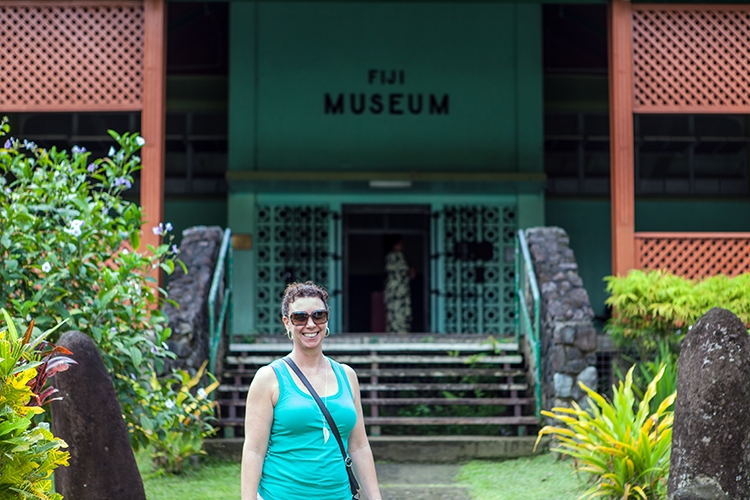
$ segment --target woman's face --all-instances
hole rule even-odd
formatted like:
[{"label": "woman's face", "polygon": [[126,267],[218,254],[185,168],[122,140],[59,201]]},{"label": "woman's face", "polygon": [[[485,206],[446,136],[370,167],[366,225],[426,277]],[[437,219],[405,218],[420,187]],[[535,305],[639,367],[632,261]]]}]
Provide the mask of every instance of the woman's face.
[{"label": "woman's face", "polygon": [[302,297],[289,304],[289,314],[283,318],[283,322],[287,331],[291,332],[292,341],[303,347],[312,348],[320,345],[324,337],[328,324],[328,312],[324,303],[320,298],[314,297]]}]

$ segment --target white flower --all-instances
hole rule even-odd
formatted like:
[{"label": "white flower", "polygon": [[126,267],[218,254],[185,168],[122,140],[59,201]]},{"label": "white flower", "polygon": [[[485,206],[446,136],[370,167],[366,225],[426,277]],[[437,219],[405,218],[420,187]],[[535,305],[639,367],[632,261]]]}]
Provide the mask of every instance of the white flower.
[{"label": "white flower", "polygon": [[51,271],[52,267],[50,263],[48,262],[44,262],[41,267],[41,268],[44,273],[48,273]]},{"label": "white flower", "polygon": [[198,392],[197,390],[197,395],[201,398],[206,398],[207,396],[207,394],[204,388],[199,388]]},{"label": "white flower", "polygon": [[165,232],[169,232],[173,230],[173,225],[169,222],[167,222],[164,227],[164,230]]},{"label": "white flower", "polygon": [[111,146],[108,152],[108,155],[109,157],[113,157],[116,153],[115,147]]},{"label": "white flower", "polygon": [[168,409],[171,409],[175,407],[175,403],[171,400],[167,400],[165,403],[165,407]]},{"label": "white flower", "polygon": [[146,142],[144,138],[140,136],[137,136],[135,139],[135,143],[140,147],[144,146]]}]

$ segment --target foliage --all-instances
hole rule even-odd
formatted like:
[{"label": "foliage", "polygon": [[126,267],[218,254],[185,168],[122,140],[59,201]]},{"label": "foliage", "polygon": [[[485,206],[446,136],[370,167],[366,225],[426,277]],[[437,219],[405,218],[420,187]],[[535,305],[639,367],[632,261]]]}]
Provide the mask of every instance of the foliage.
[{"label": "foliage", "polygon": [[604,328],[621,347],[635,343],[643,360],[657,348],[657,338],[668,339],[674,344],[678,344],[684,332],[712,307],[720,307],[733,311],[745,324],[750,324],[750,273],[731,278],[721,275],[711,277],[698,281],[672,275],[664,271],[651,271],[633,270],[626,277],[606,276],[607,291],[610,295],[606,302],[616,313]]},{"label": "foliage", "polygon": [[0,499],[17,499],[60,500],[62,496],[52,492],[51,475],[58,466],[68,466],[69,453],[60,449],[67,447],[64,441],[53,436],[47,423],[33,424],[33,417],[44,412],[42,406],[57,398],[52,397],[58,391],[51,386],[45,388],[48,378],[76,362],[64,354],[72,354],[64,348],[58,347],[45,340],[54,330],[49,330],[33,338],[34,325],[33,320],[23,337],[19,336],[14,321],[4,309],[0,309],[6,329],[0,330]]},{"label": "foliage", "polygon": [[[637,367],[634,373],[633,389],[640,401],[644,396],[649,383],[654,380],[662,367],[664,368],[663,375],[656,383],[656,392],[650,403],[650,410],[654,413],[661,403],[671,395],[676,392],[677,384],[678,353],[675,347],[668,340],[660,339],[657,342],[657,351],[654,358],[637,363],[631,360]],[[615,371],[619,380],[626,379],[619,367],[615,365]]]},{"label": "foliage", "polygon": [[137,134],[109,132],[120,148],[111,147],[108,157],[91,160],[84,148],[73,147],[72,154],[55,149],[45,150],[31,142],[8,138],[0,152],[0,217],[4,222],[0,232],[0,303],[21,317],[34,316],[41,329],[66,319],[70,328],[79,330],[91,336],[101,351],[106,366],[112,372],[136,372],[146,358],[158,361],[168,355],[162,345],[169,335],[164,316],[156,306],[159,300],[152,285],[156,281],[155,270],[158,266],[169,274],[173,271],[172,249],[165,243],[144,253],[138,251],[143,216],[139,206],[122,198],[123,192],[132,185],[134,172],[140,169],[140,159],[136,154],[145,141]]},{"label": "foliage", "polygon": [[628,499],[632,497],[653,500],[665,498],[671,446],[673,412],[667,409],[674,403],[675,393],[666,398],[652,414],[649,404],[656,393],[658,381],[664,373],[664,366],[660,369],[638,404],[633,388],[633,367],[628,371],[625,381],[619,383],[619,387],[613,388],[613,397],[611,402],[583,384],[582,389],[589,395],[590,413],[573,402],[573,408],[553,408],[552,412],[542,411],[543,415],[561,421],[565,426],[545,426],[539,433],[537,444],[543,435],[555,435],[558,441],[555,451],[574,457],[577,472],[588,478],[591,486],[580,498]]},{"label": "foliage", "polygon": [[196,455],[205,454],[202,450],[203,439],[215,432],[210,423],[213,419],[215,402],[209,400],[208,396],[220,384],[211,376],[213,382],[206,387],[198,389],[194,395],[192,392],[204,376],[207,363],[205,361],[193,378],[185,370],[174,370],[172,376],[159,379],[156,373],[152,373],[146,387],[134,380],[121,375],[117,376],[130,384],[136,397],[122,402],[124,412],[133,415],[128,424],[137,449],[141,447],[150,451],[151,460],[166,473],[177,474],[182,471],[186,460]]},{"label": "foliage", "polygon": [[[123,194],[134,182],[133,174],[142,167],[137,152],[146,143],[139,134],[108,132],[117,143],[105,158],[91,159],[85,148],[73,147],[70,153],[53,148],[46,150],[27,140],[5,139],[0,150],[0,259],[0,303],[21,318],[35,317],[40,327],[45,328],[64,320],[69,328],[84,332],[95,341],[110,374],[131,374],[135,381],[112,377],[120,400],[137,400],[150,386],[149,373],[163,371],[165,358],[174,357],[165,344],[170,332],[160,306],[167,294],[155,286],[158,272],[173,273],[177,248],[171,244],[171,224],[160,223],[152,228],[155,234],[165,236],[162,244],[139,251],[143,213],[138,205],[124,199]],[[140,425],[133,412],[124,411],[131,431]],[[0,137],[8,132],[7,122],[0,123]],[[139,417],[145,412],[158,410],[154,405],[138,411]],[[149,413],[150,420],[157,421],[162,417]]]}]

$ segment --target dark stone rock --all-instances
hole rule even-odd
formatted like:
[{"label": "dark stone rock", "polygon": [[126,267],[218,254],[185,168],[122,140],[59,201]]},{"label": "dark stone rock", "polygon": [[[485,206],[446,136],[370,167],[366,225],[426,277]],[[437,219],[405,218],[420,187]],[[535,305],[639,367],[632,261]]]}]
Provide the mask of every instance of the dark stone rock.
[{"label": "dark stone rock", "polygon": [[672,497],[672,500],[729,500],[728,496],[721,488],[715,480],[705,476],[698,476],[692,484],[683,488],[677,490]]},{"label": "dark stone rock", "polygon": [[576,331],[574,327],[569,325],[564,324],[560,324],[555,327],[553,335],[553,343],[558,344],[571,344],[575,341],[575,337]]},{"label": "dark stone rock", "polygon": [[576,330],[576,335],[574,345],[583,352],[587,352],[594,351],[597,346],[597,333],[593,325],[588,324],[579,326]]},{"label": "dark stone rock", "polygon": [[[169,368],[185,369],[193,375],[209,355],[209,340],[207,303],[215,267],[223,236],[223,230],[217,226],[197,226],[183,231],[183,238],[180,245],[179,259],[184,263],[188,270],[186,275],[179,265],[170,277],[167,295],[179,305],[179,309],[168,303],[163,308],[169,319],[169,325],[173,333],[168,343],[170,350],[176,353],[177,359],[169,363]],[[219,291],[223,293],[223,284]]]},{"label": "dark stone rock", "polygon": [[[739,318],[725,309],[713,308],[698,321],[685,337],[678,363],[678,379],[669,481],[669,499],[681,499],[726,498],[731,500],[750,499],[750,397],[750,337],[745,326]],[[727,496],[696,496],[703,490],[717,492],[717,488]]]},{"label": "dark stone rock", "polygon": [[563,368],[562,372],[573,374],[578,374],[588,366],[586,359],[582,358],[580,359],[572,360],[567,362]]},{"label": "dark stone rock", "polygon": [[145,500],[146,496],[130,443],[127,430],[112,382],[96,346],[88,336],[80,332],[72,331],[64,333],[57,344],[73,352],[73,358],[79,363],[70,369],[55,375],[54,382],[64,399],[52,404],[52,426],[54,434],[69,444],[70,466],[58,468],[55,472],[55,489],[66,498],[78,500],[100,500],[107,499],[130,500]]},{"label": "dark stone rock", "polygon": [[556,372],[562,371],[565,365],[566,360],[565,355],[564,347],[560,345],[557,345],[552,348],[550,356],[552,363],[551,362],[553,373]]}]

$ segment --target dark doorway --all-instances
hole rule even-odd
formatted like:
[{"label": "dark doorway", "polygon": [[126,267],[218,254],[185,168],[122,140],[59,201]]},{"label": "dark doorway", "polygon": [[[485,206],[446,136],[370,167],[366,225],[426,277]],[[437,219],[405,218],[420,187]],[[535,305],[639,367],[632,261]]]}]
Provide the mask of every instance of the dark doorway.
[{"label": "dark doorway", "polygon": [[383,302],[383,295],[385,280],[385,258],[394,237],[401,236],[403,243],[403,250],[409,267],[414,269],[414,278],[410,281],[412,310],[411,332],[429,332],[429,277],[430,207],[425,205],[345,205],[343,209],[344,265],[344,311],[343,326],[345,332],[385,332],[385,306]]}]

